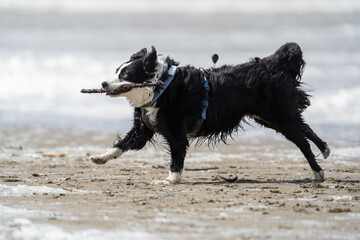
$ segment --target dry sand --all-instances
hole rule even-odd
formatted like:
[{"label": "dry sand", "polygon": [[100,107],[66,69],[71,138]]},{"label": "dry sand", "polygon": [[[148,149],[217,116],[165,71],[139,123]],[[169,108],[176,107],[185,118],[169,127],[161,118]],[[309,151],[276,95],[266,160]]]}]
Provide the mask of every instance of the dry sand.
[{"label": "dry sand", "polygon": [[221,144],[218,148],[210,150],[204,146],[198,148],[190,147],[181,184],[168,186],[156,186],[148,184],[153,180],[166,178],[168,171],[165,152],[162,146],[149,146],[140,152],[130,152],[103,166],[93,165],[88,159],[89,154],[100,153],[112,144],[114,135],[56,129],[10,127],[1,130],[0,168],[0,239],[272,239],[360,239],[360,158],[340,155],[347,147],[337,143],[328,143],[334,152],[328,160],[319,161],[325,171],[326,181],[321,183],[313,182],[313,175],[305,159],[293,145],[280,137],[258,137],[254,135],[240,135],[238,141],[228,146]]}]

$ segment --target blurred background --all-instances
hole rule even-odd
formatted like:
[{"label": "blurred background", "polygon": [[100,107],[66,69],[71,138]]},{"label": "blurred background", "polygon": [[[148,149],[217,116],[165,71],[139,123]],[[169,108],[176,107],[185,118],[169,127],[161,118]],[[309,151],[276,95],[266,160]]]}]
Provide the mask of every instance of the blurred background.
[{"label": "blurred background", "polygon": [[101,95],[85,95],[80,93],[81,88],[98,88],[103,80],[113,76],[115,69],[133,53],[144,47],[150,48],[153,44],[160,53],[171,56],[183,65],[189,64],[198,67],[211,67],[211,54],[218,53],[220,57],[218,64],[239,64],[247,61],[252,57],[263,57],[271,54],[285,42],[297,42],[302,48],[307,65],[303,76],[304,86],[313,95],[312,104],[305,113],[306,120],[325,139],[360,142],[360,0],[306,0],[302,1],[290,0],[224,0],[220,1],[210,0],[102,0],[60,0],[1,0],[0,8],[0,126],[33,126],[77,128],[88,130],[113,132],[115,131],[126,132],[131,125],[132,110],[124,99],[111,99]]}]

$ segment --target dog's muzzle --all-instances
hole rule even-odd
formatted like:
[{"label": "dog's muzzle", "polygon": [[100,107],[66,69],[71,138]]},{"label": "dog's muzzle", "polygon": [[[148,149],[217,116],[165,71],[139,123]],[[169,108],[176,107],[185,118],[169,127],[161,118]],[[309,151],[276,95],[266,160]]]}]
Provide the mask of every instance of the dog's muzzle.
[{"label": "dog's muzzle", "polygon": [[110,85],[108,83],[104,81],[104,82],[101,83],[102,88],[105,90],[106,90],[106,88]]},{"label": "dog's muzzle", "polygon": [[101,83],[102,89],[106,91],[107,92],[106,95],[113,96],[119,95],[123,93],[125,93],[131,90],[133,86],[132,86],[133,84],[132,83],[124,82],[121,84],[114,84],[107,82],[109,81],[105,81]]}]

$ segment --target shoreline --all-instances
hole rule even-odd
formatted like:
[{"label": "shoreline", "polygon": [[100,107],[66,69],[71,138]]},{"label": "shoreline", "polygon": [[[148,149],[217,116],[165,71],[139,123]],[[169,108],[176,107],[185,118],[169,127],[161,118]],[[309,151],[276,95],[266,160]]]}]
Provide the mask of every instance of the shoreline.
[{"label": "shoreline", "polygon": [[[360,186],[359,147],[353,146],[354,153],[347,151],[347,145],[337,144],[328,160],[319,160],[319,164],[324,168],[326,181],[322,183],[313,182],[313,174],[305,159],[295,147],[285,139],[277,138],[246,137],[229,146],[222,144],[211,152],[205,145],[197,148],[190,147],[185,163],[182,184],[167,186],[156,186],[148,184],[153,180],[166,178],[168,171],[166,152],[161,146],[148,146],[145,150],[126,153],[118,159],[100,166],[91,163],[87,158],[91,154],[104,151],[113,142],[114,134],[103,134],[92,132],[63,133],[61,129],[40,130],[15,128],[1,131],[2,136],[0,186],[0,208],[5,214],[0,217],[0,239],[31,239],[47,237],[51,239],[81,239],[112,238],[133,239],[139,238],[154,239],[197,239],[201,238],[220,239],[246,238],[253,239],[300,239],[319,238],[356,239],[359,233],[360,213]],[[3,136],[10,136],[8,143]],[[228,183],[224,179],[235,180]],[[45,155],[51,151],[54,155]],[[62,153],[66,156],[55,155]]]}]

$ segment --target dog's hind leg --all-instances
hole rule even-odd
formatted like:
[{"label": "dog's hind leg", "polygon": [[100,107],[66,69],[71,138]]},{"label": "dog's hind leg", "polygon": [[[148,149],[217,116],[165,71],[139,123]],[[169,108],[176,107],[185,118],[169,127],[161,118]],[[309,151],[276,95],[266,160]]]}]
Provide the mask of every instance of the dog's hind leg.
[{"label": "dog's hind leg", "polygon": [[330,149],[327,144],[327,143],[321,140],[313,131],[308,124],[304,123],[303,126],[303,128],[307,138],[313,142],[318,147],[322,154],[325,160],[330,154]]},{"label": "dog's hind leg", "polygon": [[295,124],[284,124],[286,125],[279,126],[279,130],[286,138],[294,143],[301,151],[306,158],[315,176],[316,180],[321,181],[325,180],[324,179],[324,172],[321,168],[317,163],[314,155],[311,150],[310,145],[305,136],[301,128],[300,128]]}]

